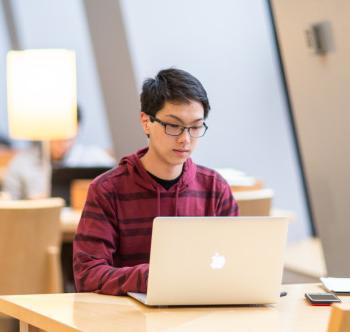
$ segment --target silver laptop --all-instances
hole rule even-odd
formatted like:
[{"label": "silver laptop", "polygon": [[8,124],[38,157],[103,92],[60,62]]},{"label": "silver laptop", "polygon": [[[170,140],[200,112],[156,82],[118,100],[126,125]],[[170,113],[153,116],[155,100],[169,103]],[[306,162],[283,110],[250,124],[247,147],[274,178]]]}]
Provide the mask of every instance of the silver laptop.
[{"label": "silver laptop", "polygon": [[156,217],[153,226],[147,294],[135,293],[127,293],[132,297],[148,305],[166,306],[177,305],[219,305],[242,304],[264,304],[275,303],[279,300],[282,277],[284,255],[287,237],[288,219],[276,217]]}]

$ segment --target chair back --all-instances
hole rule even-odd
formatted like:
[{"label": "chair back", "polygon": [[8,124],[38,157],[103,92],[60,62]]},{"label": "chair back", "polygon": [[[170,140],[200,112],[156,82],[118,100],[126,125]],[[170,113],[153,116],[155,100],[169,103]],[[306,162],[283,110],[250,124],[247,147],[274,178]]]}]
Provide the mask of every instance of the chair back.
[{"label": "chair back", "polygon": [[62,292],[62,280],[60,264],[61,227],[60,222],[60,211],[64,204],[63,200],[59,198],[49,198],[51,199],[14,201],[6,200],[0,202],[0,294],[20,294]]},{"label": "chair back", "polygon": [[85,204],[88,192],[89,187],[92,181],[92,179],[77,179],[72,181],[70,189],[70,197],[71,207],[75,210],[79,210],[79,211],[83,209]]},{"label": "chair back", "polygon": [[272,203],[273,193],[272,189],[262,189],[260,190],[248,191],[244,191],[234,192],[233,194],[236,200],[239,207],[241,216],[266,216],[270,215]]}]

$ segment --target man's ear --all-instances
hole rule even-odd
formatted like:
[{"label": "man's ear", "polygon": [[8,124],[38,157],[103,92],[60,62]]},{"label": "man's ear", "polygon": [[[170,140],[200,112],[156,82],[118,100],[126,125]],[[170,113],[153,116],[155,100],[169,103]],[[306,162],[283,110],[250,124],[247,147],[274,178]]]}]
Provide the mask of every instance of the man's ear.
[{"label": "man's ear", "polygon": [[144,132],[147,136],[150,134],[150,124],[149,115],[143,112],[141,112],[140,116],[140,120],[142,128],[143,128]]}]

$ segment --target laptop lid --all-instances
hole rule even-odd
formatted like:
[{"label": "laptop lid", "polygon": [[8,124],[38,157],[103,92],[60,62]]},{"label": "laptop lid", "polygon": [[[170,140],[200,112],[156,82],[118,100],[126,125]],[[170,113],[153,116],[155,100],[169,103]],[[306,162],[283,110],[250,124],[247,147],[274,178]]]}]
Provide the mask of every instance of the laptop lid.
[{"label": "laptop lid", "polygon": [[287,237],[288,219],[275,217],[159,217],[154,220],[152,238],[147,297],[145,304],[150,305],[192,305],[259,304],[276,303],[279,297],[283,270],[283,261]]}]

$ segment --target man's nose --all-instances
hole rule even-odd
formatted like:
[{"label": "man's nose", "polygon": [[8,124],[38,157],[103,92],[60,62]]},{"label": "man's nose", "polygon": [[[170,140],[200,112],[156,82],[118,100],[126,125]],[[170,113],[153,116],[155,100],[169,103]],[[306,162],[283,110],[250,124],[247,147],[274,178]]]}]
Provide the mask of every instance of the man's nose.
[{"label": "man's nose", "polygon": [[178,136],[178,141],[181,142],[189,142],[191,141],[191,137],[189,133],[189,128],[185,128],[183,132]]}]

